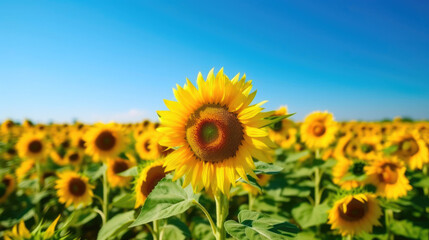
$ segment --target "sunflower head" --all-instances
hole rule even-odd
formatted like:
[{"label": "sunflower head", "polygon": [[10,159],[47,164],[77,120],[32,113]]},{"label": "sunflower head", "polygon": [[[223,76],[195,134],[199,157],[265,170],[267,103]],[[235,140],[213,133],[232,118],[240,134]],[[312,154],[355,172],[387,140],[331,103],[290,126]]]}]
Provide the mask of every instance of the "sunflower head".
[{"label": "sunflower head", "polygon": [[132,179],[132,177],[125,177],[118,175],[120,173],[134,166],[134,163],[128,160],[119,158],[117,158],[109,160],[108,164],[107,173],[107,178],[109,182],[112,187],[127,187]]},{"label": "sunflower head", "polygon": [[390,145],[394,145],[398,148],[394,153],[398,158],[408,163],[409,166],[412,170],[417,169],[422,169],[423,165],[429,162],[429,154],[428,147],[425,142],[420,136],[420,134],[416,131],[409,132],[403,131],[399,131],[395,133],[390,137]]},{"label": "sunflower head", "polygon": [[149,195],[155,187],[159,181],[163,179],[166,175],[165,167],[163,166],[164,162],[162,161],[156,161],[151,164],[145,167],[140,173],[136,183],[135,188],[136,199],[135,208],[137,208],[143,205]]},{"label": "sunflower head", "polygon": [[307,116],[300,129],[302,141],[306,144],[308,148],[313,149],[317,149],[324,148],[330,145],[335,139],[335,135],[338,129],[336,122],[333,119],[333,114],[326,112],[314,112]]},{"label": "sunflower head", "polygon": [[26,158],[30,158],[38,160],[44,160],[44,158],[47,152],[48,152],[47,147],[48,147],[44,139],[43,135],[39,134],[28,133],[24,135],[18,140],[16,147],[20,157],[26,159]]},{"label": "sunflower head", "polygon": [[389,158],[383,158],[373,162],[368,166],[365,169],[371,183],[376,186],[376,193],[381,196],[390,199],[396,199],[400,197],[406,196],[408,191],[410,191],[412,188],[408,180],[405,175],[406,168],[405,168],[404,164],[395,157]]},{"label": "sunflower head", "polygon": [[116,157],[120,152],[124,150],[127,140],[122,132],[115,124],[111,123],[109,124],[98,124],[86,132],[86,133],[83,139],[85,141],[86,145],[85,153],[93,157],[93,161],[105,160]]},{"label": "sunflower head", "polygon": [[349,190],[362,186],[366,183],[366,177],[364,169],[365,169],[366,163],[362,161],[345,159],[346,160],[339,160],[333,168],[332,172],[333,178],[333,182],[341,187],[342,189]]},{"label": "sunflower head", "polygon": [[82,176],[75,172],[71,171],[66,171],[68,172],[58,173],[59,178],[56,182],[55,188],[57,189],[57,194],[60,203],[64,203],[67,207],[72,205],[76,208],[80,206],[87,206],[92,203],[93,190],[94,186],[90,185],[87,177]]},{"label": "sunflower head", "polygon": [[228,195],[231,184],[235,184],[239,177],[247,179],[246,173],[254,176],[253,169],[255,168],[252,157],[267,162],[273,161],[270,154],[271,147],[275,147],[268,137],[267,131],[261,128],[268,125],[270,121],[265,119],[273,114],[273,112],[262,112],[261,103],[254,105],[250,105],[257,92],[251,92],[252,85],[250,81],[246,81],[244,75],[240,80],[238,74],[231,80],[225,75],[222,68],[215,77],[212,69],[205,81],[200,72],[197,78],[198,89],[188,80],[183,88],[179,86],[174,91],[177,102],[164,100],[170,111],[157,111],[160,117],[161,125],[157,130],[163,134],[159,143],[164,147],[178,149],[166,156],[165,165],[168,171],[176,170],[174,180],[185,175],[184,186],[191,184],[196,192],[204,188],[208,191],[215,192],[219,190]]},{"label": "sunflower head", "polygon": [[335,202],[333,208],[329,212],[329,218],[328,223],[331,224],[331,229],[337,229],[341,235],[356,235],[365,232],[371,232],[373,227],[380,225],[378,220],[382,213],[377,201],[374,195],[366,193],[353,194],[352,193],[339,199]]}]

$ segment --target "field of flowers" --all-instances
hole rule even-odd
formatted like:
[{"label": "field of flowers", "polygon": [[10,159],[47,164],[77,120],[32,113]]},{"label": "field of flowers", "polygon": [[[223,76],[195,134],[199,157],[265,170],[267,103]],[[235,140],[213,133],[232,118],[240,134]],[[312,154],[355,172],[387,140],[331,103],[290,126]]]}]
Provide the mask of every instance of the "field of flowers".
[{"label": "field of flowers", "polygon": [[220,70],[216,75],[212,70],[205,79],[199,73],[195,84],[188,80],[183,87],[178,85],[174,91],[175,100],[165,100],[166,111],[158,111],[159,122],[144,121],[130,124],[111,123],[90,125],[77,122],[68,124],[46,124],[6,120],[0,126],[0,237],[7,239],[175,239],[373,239],[429,239],[429,122],[415,122],[398,118],[379,122],[335,122],[333,113],[318,111],[311,113],[301,122],[293,122],[285,106],[273,111],[264,110],[261,103],[252,102],[257,92],[252,89],[252,82],[238,75],[230,79]]}]

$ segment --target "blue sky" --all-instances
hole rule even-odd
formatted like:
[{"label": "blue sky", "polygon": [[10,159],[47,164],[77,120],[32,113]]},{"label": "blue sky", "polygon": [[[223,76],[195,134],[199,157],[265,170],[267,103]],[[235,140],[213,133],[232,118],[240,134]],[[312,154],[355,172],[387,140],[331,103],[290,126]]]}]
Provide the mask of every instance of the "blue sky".
[{"label": "blue sky", "polygon": [[240,71],[252,79],[258,92],[256,101],[267,100],[266,109],[274,109],[286,104],[291,112],[296,112],[295,119],[300,120],[313,110],[329,110],[339,120],[375,120],[403,115],[418,119],[429,118],[429,8],[429,3],[424,1],[217,1],[210,3],[203,1],[0,1],[0,121],[6,118],[18,120],[30,118],[36,121],[71,121],[76,118],[86,122],[103,121],[137,121],[143,118],[156,119],[156,110],[165,109],[162,99],[173,99],[172,89],[176,83],[184,85],[186,76],[194,82],[199,71],[205,76],[211,68],[224,67],[225,73],[231,77]]}]

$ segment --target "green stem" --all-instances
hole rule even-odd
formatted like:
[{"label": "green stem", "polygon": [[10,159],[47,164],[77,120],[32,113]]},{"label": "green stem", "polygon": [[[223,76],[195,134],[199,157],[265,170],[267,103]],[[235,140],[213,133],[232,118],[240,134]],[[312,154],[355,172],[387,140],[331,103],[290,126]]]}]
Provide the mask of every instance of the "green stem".
[{"label": "green stem", "polygon": [[386,231],[388,235],[387,239],[389,240],[393,240],[394,238],[394,236],[392,232],[391,231],[391,225],[393,218],[393,213],[392,209],[385,209],[385,219]]},{"label": "green stem", "polygon": [[216,239],[217,240],[225,240],[226,238],[226,232],[224,227],[224,223],[228,214],[229,210],[229,202],[227,198],[223,193],[219,191],[215,196],[216,206],[216,210],[217,234],[215,235]]},{"label": "green stem", "polygon": [[[107,179],[107,171],[106,169],[103,173],[103,208],[103,212],[105,217],[103,223],[104,226],[108,220],[108,205],[109,201],[108,197],[109,193],[109,187]],[[104,168],[107,169],[107,167]]]},{"label": "green stem", "polygon": [[[423,171],[424,175],[429,176],[429,165],[427,164],[426,163],[423,167]],[[424,194],[427,196],[429,196],[429,187],[424,187]]]},{"label": "green stem", "polygon": [[254,202],[255,198],[251,193],[248,193],[248,200],[249,210],[252,211],[253,211]]},{"label": "green stem", "polygon": [[204,206],[201,205],[198,201],[194,200],[193,203],[197,206],[203,211],[207,218],[210,224],[213,234],[214,235],[216,236],[217,234],[217,228],[212,218]]},{"label": "green stem", "polygon": [[354,237],[350,234],[347,235],[342,237],[342,239],[347,240],[352,240],[353,238]]},{"label": "green stem", "polygon": [[[40,161],[38,160],[35,161],[37,175],[38,181],[37,180],[36,191],[37,196],[41,191],[41,184],[42,174],[41,170]],[[36,204],[36,208],[35,221],[37,225],[41,217],[41,207],[40,202],[39,200]]]},{"label": "green stem", "polygon": [[156,221],[153,221],[153,240],[157,240],[161,239],[159,237],[160,232],[159,231],[159,224],[158,220],[154,220]]}]

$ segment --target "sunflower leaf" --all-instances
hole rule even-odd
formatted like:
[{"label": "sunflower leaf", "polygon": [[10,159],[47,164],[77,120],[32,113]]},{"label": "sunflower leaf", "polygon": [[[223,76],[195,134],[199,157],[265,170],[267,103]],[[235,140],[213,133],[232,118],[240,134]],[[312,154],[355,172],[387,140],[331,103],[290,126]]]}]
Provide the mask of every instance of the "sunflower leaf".
[{"label": "sunflower leaf", "polygon": [[274,116],[266,117],[265,120],[269,120],[271,122],[267,124],[262,127],[272,126],[276,123],[281,121],[282,120],[290,117],[296,114],[294,113],[285,115],[278,116]]},{"label": "sunflower leaf", "polygon": [[124,177],[132,177],[130,176],[134,177],[138,175],[138,170],[137,166],[133,166],[135,167],[132,167],[124,171],[117,174],[118,175]]},{"label": "sunflower leaf", "polygon": [[262,174],[260,173],[269,174],[276,174],[282,171],[283,169],[283,168],[277,165],[271,164],[266,163],[261,161],[256,161],[255,163],[256,169],[254,170],[255,174]]},{"label": "sunflower leaf", "polygon": [[330,208],[326,202],[325,200],[325,202],[317,206],[313,206],[308,203],[305,202],[300,204],[299,206],[292,209],[292,214],[294,218],[303,229],[321,224],[326,223],[328,216],[328,211]]},{"label": "sunflower leaf", "polygon": [[97,240],[103,240],[108,239],[115,236],[119,233],[124,230],[133,222],[134,218],[134,210],[119,214],[115,216],[106,223],[100,230],[97,237]]},{"label": "sunflower leaf", "polygon": [[238,215],[238,222],[231,220],[225,222],[224,225],[226,230],[230,235],[236,239],[291,239],[295,237],[299,230],[296,226],[288,222],[276,219],[268,215],[247,210],[242,210]]},{"label": "sunflower leaf", "polygon": [[251,186],[256,188],[260,191],[262,191],[262,187],[259,184],[256,179],[249,175],[247,175],[247,177],[249,181],[247,181],[244,179],[240,177],[237,181],[238,182],[246,183],[247,184],[251,185]]},{"label": "sunflower leaf", "polygon": [[149,195],[146,200],[143,206],[139,215],[135,221],[130,227],[133,227],[148,223],[156,220],[168,218],[184,212],[194,205],[194,201],[198,201],[199,194],[194,194],[191,186],[190,185],[183,189],[177,182],[173,182],[168,179],[162,179],[157,185]]}]

